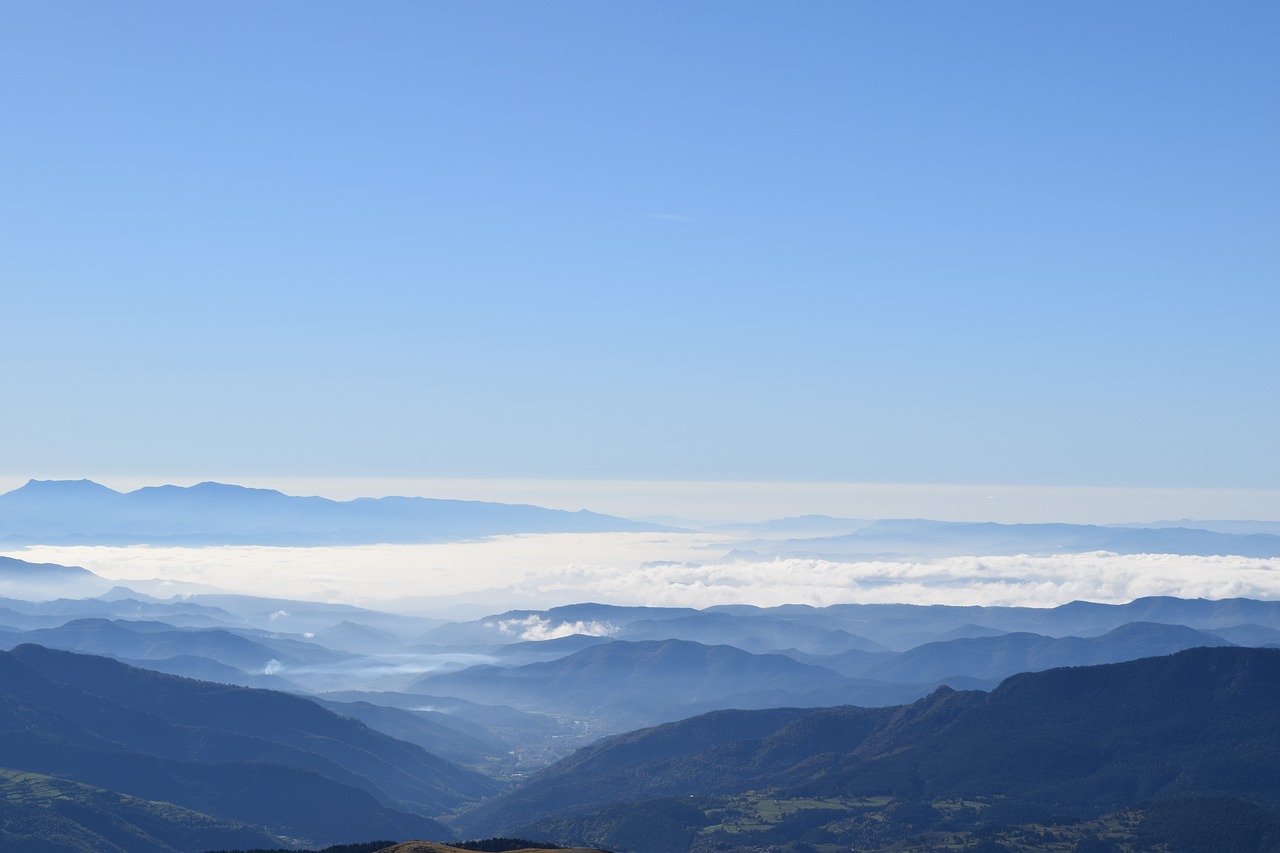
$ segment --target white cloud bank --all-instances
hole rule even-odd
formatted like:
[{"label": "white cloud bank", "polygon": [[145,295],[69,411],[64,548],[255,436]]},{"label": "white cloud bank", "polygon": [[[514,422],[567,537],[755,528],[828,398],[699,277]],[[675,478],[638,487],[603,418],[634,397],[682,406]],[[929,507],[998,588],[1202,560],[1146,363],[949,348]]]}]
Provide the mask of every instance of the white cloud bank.
[{"label": "white cloud bank", "polygon": [[[533,609],[584,601],[630,605],[704,606],[739,603],[761,605],[901,602],[905,603],[1052,606],[1074,600],[1121,603],[1147,595],[1214,598],[1245,597],[1280,599],[1280,561],[1229,556],[1119,555],[1104,552],[1054,556],[957,557],[927,561],[876,562],[783,558],[763,563],[721,558],[732,546],[725,537],[665,534],[555,534],[500,537],[488,541],[449,544],[297,548],[231,546],[200,548],[74,546],[39,546],[7,552],[20,559],[82,566],[112,580],[161,579],[177,588],[192,582],[248,594],[342,602],[467,619],[508,609]],[[547,639],[561,634],[549,625],[514,623],[506,626],[512,637]],[[583,625],[572,632],[607,634],[609,625]]]}]

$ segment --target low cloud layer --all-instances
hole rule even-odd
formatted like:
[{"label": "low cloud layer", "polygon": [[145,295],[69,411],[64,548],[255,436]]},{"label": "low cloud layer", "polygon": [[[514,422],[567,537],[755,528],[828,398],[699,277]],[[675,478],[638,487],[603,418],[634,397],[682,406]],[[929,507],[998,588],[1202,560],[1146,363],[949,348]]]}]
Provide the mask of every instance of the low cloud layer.
[{"label": "low cloud layer", "polygon": [[[1280,598],[1280,560],[1219,556],[1119,555],[1103,552],[1054,556],[957,557],[926,561],[845,561],[787,558],[761,562],[722,558],[732,547],[724,537],[692,535],[609,534],[501,537],[481,542],[455,544],[309,548],[235,547],[188,548],[38,547],[7,552],[22,559],[82,566],[114,581],[160,580],[166,583],[131,584],[157,595],[195,583],[257,595],[347,602],[386,609],[409,609],[463,619],[507,609],[533,609],[584,601],[631,605],[705,606],[737,603],[761,605],[901,602],[906,603],[1052,606],[1074,600],[1120,603],[1144,596]],[[512,620],[503,626],[512,638],[546,639],[566,633],[608,634],[608,625],[575,625],[572,632],[529,620]]]}]

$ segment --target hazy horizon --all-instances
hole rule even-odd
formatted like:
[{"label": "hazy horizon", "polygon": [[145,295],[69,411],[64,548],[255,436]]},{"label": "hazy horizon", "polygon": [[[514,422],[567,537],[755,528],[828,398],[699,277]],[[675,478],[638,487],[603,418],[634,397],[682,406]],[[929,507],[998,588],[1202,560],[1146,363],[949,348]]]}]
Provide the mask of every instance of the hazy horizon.
[{"label": "hazy horizon", "polygon": [[157,485],[188,486],[208,481],[275,490],[286,494],[348,500],[363,497],[405,496],[527,504],[571,511],[582,509],[630,518],[670,518],[699,523],[756,522],[807,515],[824,515],[847,518],[927,518],[944,521],[1024,523],[1125,524],[1183,520],[1280,520],[1280,489],[1174,488],[892,483],[523,479],[372,477],[156,476],[68,475],[24,476],[0,473],[0,494],[17,489],[32,479],[88,479],[121,492]]}]

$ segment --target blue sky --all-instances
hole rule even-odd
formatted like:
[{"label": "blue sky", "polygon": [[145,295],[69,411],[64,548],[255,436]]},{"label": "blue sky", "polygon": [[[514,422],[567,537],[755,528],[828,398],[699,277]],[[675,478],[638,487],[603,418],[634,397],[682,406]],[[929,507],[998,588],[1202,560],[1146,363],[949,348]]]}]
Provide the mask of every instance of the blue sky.
[{"label": "blue sky", "polygon": [[0,275],[4,337],[0,475],[25,476],[538,478],[791,481],[1270,489],[1280,485],[1280,51],[1280,6],[1270,2],[709,2],[59,3],[14,1],[0,9]]}]

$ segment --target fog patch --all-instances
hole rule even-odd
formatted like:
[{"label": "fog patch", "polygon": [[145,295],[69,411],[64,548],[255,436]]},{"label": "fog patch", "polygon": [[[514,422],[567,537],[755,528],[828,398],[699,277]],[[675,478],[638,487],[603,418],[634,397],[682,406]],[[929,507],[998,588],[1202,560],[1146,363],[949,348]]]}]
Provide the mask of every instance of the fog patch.
[{"label": "fog patch", "polygon": [[292,682],[312,692],[353,689],[402,691],[422,675],[452,672],[481,664],[497,664],[497,659],[486,655],[459,652],[455,653],[407,653],[370,656],[341,661],[286,666],[275,660],[269,661],[262,674],[285,676]]}]

